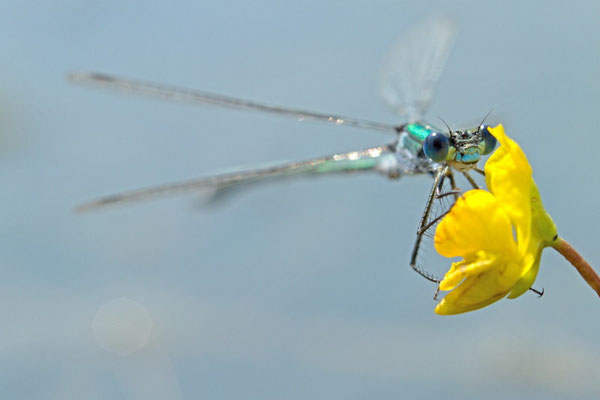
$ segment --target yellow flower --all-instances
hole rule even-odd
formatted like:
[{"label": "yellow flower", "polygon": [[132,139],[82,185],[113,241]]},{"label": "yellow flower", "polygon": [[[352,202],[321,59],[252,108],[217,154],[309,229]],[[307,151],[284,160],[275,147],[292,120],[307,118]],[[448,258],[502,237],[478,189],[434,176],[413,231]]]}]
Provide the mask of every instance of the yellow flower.
[{"label": "yellow flower", "polygon": [[526,292],[535,280],[539,268],[542,248],[553,245],[557,238],[557,230],[551,218],[544,209],[537,187],[532,177],[532,169],[518,144],[505,135],[502,125],[488,129],[501,145],[485,164],[486,183],[489,190],[470,190],[459,199],[437,227],[435,237],[435,248],[444,257],[463,257],[461,261],[453,263],[440,284],[440,290],[451,291],[436,305],[435,312],[439,314],[456,314],[479,309],[507,296],[512,299]]}]

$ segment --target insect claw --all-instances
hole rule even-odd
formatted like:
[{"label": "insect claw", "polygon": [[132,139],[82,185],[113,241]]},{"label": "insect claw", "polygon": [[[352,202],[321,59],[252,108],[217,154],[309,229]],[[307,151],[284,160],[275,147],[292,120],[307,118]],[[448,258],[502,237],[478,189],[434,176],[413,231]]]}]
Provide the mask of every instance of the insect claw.
[{"label": "insect claw", "polygon": [[537,294],[539,299],[540,298],[544,295],[544,288],[542,288],[540,292],[539,290],[532,288],[534,287],[530,287],[529,290]]}]

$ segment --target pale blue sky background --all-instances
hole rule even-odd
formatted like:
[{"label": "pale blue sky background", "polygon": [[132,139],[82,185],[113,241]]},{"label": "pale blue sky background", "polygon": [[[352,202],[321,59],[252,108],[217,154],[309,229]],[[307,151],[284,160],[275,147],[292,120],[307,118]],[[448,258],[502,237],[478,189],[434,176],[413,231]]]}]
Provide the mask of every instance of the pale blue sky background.
[{"label": "pale blue sky background", "polygon": [[[270,102],[398,123],[380,102],[375,89],[380,60],[397,35],[435,11],[453,11],[461,25],[458,39],[430,113],[454,123],[477,121],[493,107],[492,122],[501,122],[528,154],[546,206],[564,236],[595,265],[600,265],[598,238],[598,95],[600,91],[600,5],[596,2],[362,1],[233,1],[157,2],[71,0],[59,2],[6,1],[0,3],[0,88],[1,122],[0,179],[2,183],[0,281],[0,392],[4,398],[87,399],[281,399],[518,398],[536,399],[599,398],[599,299],[560,256],[546,249],[536,286],[547,289],[542,300],[530,294],[466,315],[446,318],[434,315],[433,286],[413,273],[406,264],[430,180],[424,177],[391,182],[376,176],[324,179],[267,186],[241,195],[221,207],[198,210],[192,196],[76,216],[72,207],[96,196],[147,185],[196,177],[213,170],[274,160],[293,160],[386,143],[387,138],[368,131],[284,120],[245,113],[165,103],[70,86],[63,77],[72,70],[96,70]],[[126,350],[116,354],[100,346]]]}]

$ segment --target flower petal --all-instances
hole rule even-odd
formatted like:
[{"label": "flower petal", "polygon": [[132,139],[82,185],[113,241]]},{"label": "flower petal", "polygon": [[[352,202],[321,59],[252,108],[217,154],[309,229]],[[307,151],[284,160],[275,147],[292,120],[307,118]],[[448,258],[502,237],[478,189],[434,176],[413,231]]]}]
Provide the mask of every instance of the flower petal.
[{"label": "flower petal", "polygon": [[531,224],[531,196],[530,192],[532,179],[532,170],[525,155],[516,142],[506,136],[502,124],[488,130],[500,142],[500,146],[490,157],[486,163],[485,168],[487,186],[490,191],[503,206],[516,230],[519,249],[523,254],[528,246]]},{"label": "flower petal", "polygon": [[443,298],[438,304],[435,309],[436,314],[445,315],[462,313],[479,309],[501,299],[507,295],[520,275],[521,270],[520,265],[509,258],[505,258],[503,254],[486,254],[486,259],[481,259],[476,262],[478,265],[471,271],[475,272],[478,267],[484,267],[485,271],[481,273],[476,273],[467,277],[462,283]]},{"label": "flower petal", "polygon": [[491,254],[480,252],[478,254],[472,262],[468,262],[466,259],[459,262],[453,263],[451,268],[445,275],[439,286],[439,290],[448,291],[453,289],[464,279],[470,275],[477,275],[485,272],[495,265],[495,257]]},{"label": "flower petal", "polygon": [[482,308],[506,296],[509,290],[498,287],[495,281],[496,276],[493,270],[488,272],[470,277],[466,279],[456,288],[449,293],[438,303],[435,309],[436,313],[442,315],[449,315],[462,313]]},{"label": "flower petal", "polygon": [[513,239],[512,228],[509,217],[492,194],[483,190],[470,190],[458,199],[450,211],[439,224],[436,230],[434,241],[437,252],[446,257],[455,257],[460,256],[466,259],[470,255],[483,250],[493,250],[513,255],[516,251],[516,245]]}]

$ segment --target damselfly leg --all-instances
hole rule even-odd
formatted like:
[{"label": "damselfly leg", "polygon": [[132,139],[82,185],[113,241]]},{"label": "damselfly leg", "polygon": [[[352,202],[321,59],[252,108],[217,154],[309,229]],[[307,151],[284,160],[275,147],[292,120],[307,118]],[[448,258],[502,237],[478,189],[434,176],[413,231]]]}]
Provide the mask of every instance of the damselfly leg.
[{"label": "damselfly leg", "polygon": [[[426,202],[425,208],[421,218],[411,256],[410,265],[413,270],[426,279],[437,284],[442,280],[431,273],[426,271],[417,265],[419,251],[423,237],[428,228],[429,219],[434,201],[439,191],[440,184],[443,184],[443,181],[450,171],[450,167],[446,165],[439,168],[435,174],[434,181]],[[456,184],[453,177],[450,181],[452,185]]]}]

